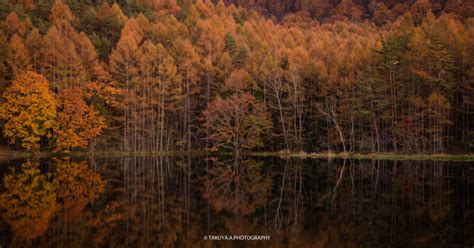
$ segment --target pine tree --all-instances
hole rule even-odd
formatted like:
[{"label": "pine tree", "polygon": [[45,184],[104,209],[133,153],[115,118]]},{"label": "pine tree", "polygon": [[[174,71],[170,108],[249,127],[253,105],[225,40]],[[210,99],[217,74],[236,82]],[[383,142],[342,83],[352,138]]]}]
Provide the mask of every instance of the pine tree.
[{"label": "pine tree", "polygon": [[232,55],[237,51],[237,47],[236,42],[234,38],[231,33],[226,33],[225,38],[225,45],[224,49]]}]

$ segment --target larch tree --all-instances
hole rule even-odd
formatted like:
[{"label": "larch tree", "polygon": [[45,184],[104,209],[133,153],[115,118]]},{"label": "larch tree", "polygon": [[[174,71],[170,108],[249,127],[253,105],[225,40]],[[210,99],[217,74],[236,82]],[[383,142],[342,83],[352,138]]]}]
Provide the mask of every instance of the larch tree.
[{"label": "larch tree", "polygon": [[375,5],[373,11],[372,21],[379,26],[382,26],[389,23],[393,22],[394,18],[395,19],[392,12],[388,9],[386,5],[382,3],[375,3]]},{"label": "larch tree", "polygon": [[438,92],[434,92],[430,94],[427,100],[427,131],[431,144],[432,152],[437,153],[445,151],[446,131],[448,127],[453,123],[449,118],[451,108],[452,108],[449,102],[446,97]]},{"label": "larch tree", "polygon": [[16,12],[12,12],[8,14],[5,20],[2,24],[2,28],[4,35],[7,40],[9,40],[12,35],[18,32],[19,28],[20,30],[21,21]]},{"label": "larch tree", "polygon": [[51,9],[51,13],[49,17],[49,21],[60,30],[61,33],[67,32],[71,31],[72,27],[71,24],[75,19],[75,17],[70,9],[67,4],[66,4],[61,0],[55,0],[55,1]]},{"label": "larch tree", "polygon": [[36,6],[35,5],[34,0],[9,0],[8,3],[14,5],[18,5],[22,7],[25,10],[29,12],[34,11]]},{"label": "larch tree", "polygon": [[[176,149],[189,150],[212,145],[211,140],[205,138],[209,131],[198,132],[199,118],[217,97],[224,102],[235,95],[250,95],[255,98],[255,104],[265,104],[272,118],[272,135],[268,137],[267,149],[305,150],[431,152],[451,148],[472,149],[474,96],[473,20],[465,16],[472,4],[460,4],[448,0],[444,6],[432,1],[420,0],[397,4],[393,1],[321,0],[287,2],[268,7],[263,3],[251,3],[252,6],[266,6],[273,13],[282,14],[286,9],[300,12],[278,17],[281,21],[270,20],[237,6],[227,6],[222,2],[202,1],[146,0],[91,3],[59,0],[37,5],[33,13],[26,10],[20,2],[11,0],[4,5],[15,12],[4,14],[0,24],[0,69],[3,91],[12,80],[24,71],[31,70],[44,75],[50,81],[52,91],[61,96],[63,89],[80,88],[86,95],[86,101],[106,117],[110,128],[97,141],[127,150],[163,150]],[[50,15],[45,14],[52,5]],[[82,11],[81,6],[91,7]]]},{"label": "larch tree", "polygon": [[92,42],[97,50],[97,54],[99,55],[101,59],[105,60],[108,56],[120,37],[120,31],[128,18],[125,16],[120,7],[116,2],[111,7],[106,1],[96,10],[91,10],[87,16],[82,18],[83,27],[84,26],[88,27],[86,29],[88,34],[92,33],[91,38]]},{"label": "larch tree", "polygon": [[54,26],[52,26],[43,39],[43,46],[41,50],[41,61],[40,63],[41,73],[48,78],[51,83],[52,87],[55,91],[60,91],[66,88],[73,87],[78,87],[85,82],[87,78],[87,74],[83,66],[81,57],[76,48],[75,43],[65,36]]},{"label": "larch tree", "polygon": [[123,27],[120,39],[109,57],[109,69],[113,79],[119,82],[119,86],[124,92],[123,121],[123,145],[125,150],[136,149],[136,136],[132,134],[136,130],[134,121],[136,116],[136,104],[135,87],[140,74],[139,70],[140,46],[143,41],[143,33],[136,20],[132,18],[130,18]]},{"label": "larch tree", "polygon": [[[144,149],[151,150],[165,150],[165,143],[170,137],[172,131],[176,128],[169,123],[168,116],[176,111],[183,96],[181,87],[175,87],[180,79],[177,73],[177,68],[172,58],[161,43],[156,45],[147,39],[141,48],[139,65],[140,69],[140,77],[141,87],[137,89],[137,93],[140,97],[139,122],[141,123],[143,136],[141,143],[145,146]],[[166,143],[166,148],[170,145]]]},{"label": "larch tree", "polygon": [[428,0],[418,0],[411,6],[410,10],[410,14],[412,15],[415,22],[415,24],[420,24],[427,13],[427,12],[431,12],[432,6],[430,1]]},{"label": "larch tree", "polygon": [[[86,78],[89,82],[89,80],[95,80],[95,77],[97,77],[97,71],[101,71],[103,70],[102,66],[99,61],[97,53],[95,48],[88,36],[84,32],[80,32],[75,41],[75,48],[81,60],[81,64],[86,74]],[[84,88],[84,81],[79,86]]]},{"label": "larch tree", "polygon": [[385,41],[383,43],[383,47],[381,52],[383,57],[383,61],[380,66],[385,79],[389,86],[386,98],[390,100],[390,111],[391,121],[390,119],[391,130],[390,128],[392,146],[394,151],[398,150],[400,140],[399,134],[402,127],[399,121],[401,106],[399,103],[402,92],[403,94],[402,87],[407,77],[406,73],[407,59],[404,53],[409,49],[408,44],[410,40],[410,35],[405,33],[399,34],[396,33],[391,36]]},{"label": "larch tree", "polygon": [[17,76],[17,77],[6,90],[3,95],[4,101],[0,106],[0,118],[6,121],[3,130],[3,135],[9,139],[12,144],[19,140],[22,147],[28,150],[38,150],[40,146],[39,141],[44,137],[51,137],[52,129],[55,125],[56,119],[56,113],[57,103],[52,92],[50,91],[48,81],[43,76],[33,72],[25,72]]},{"label": "larch tree", "polygon": [[5,40],[3,35],[0,31],[0,93],[4,93],[3,92],[8,85],[9,83],[7,79],[8,74],[7,57],[8,49],[8,45]]},{"label": "larch tree", "polygon": [[111,8],[115,21],[117,21],[119,25],[123,25],[128,19],[128,18],[123,12],[119,5],[118,6],[117,2],[114,2]]},{"label": "larch tree", "polygon": [[26,17],[20,24],[19,28],[17,32],[18,35],[23,38],[27,38],[26,37],[30,31],[34,28],[33,24],[30,19],[29,17]]},{"label": "larch tree", "polygon": [[12,77],[15,78],[19,74],[23,72],[31,70],[30,58],[28,50],[23,41],[24,40],[15,33],[10,40],[8,47],[7,58],[7,62],[10,68],[12,73]]},{"label": "larch tree", "polygon": [[40,52],[42,48],[43,42],[43,40],[37,28],[34,28],[28,35],[25,42],[28,49],[28,51],[30,59],[31,69],[36,72],[39,72],[40,68]]},{"label": "larch tree", "polygon": [[59,92],[63,89],[71,87],[83,87],[89,80],[93,80],[94,72],[99,65],[96,49],[86,34],[76,32],[73,25],[76,19],[69,7],[60,0],[56,0],[51,10],[50,19],[52,25],[44,37],[41,52],[41,61],[40,65],[42,74],[46,76],[50,81],[54,90]]},{"label": "larch tree", "polygon": [[363,14],[363,10],[362,7],[356,4],[351,0],[342,0],[336,7],[334,11],[335,13],[335,17],[337,18],[338,16],[347,18],[351,20],[352,21],[362,21]]},{"label": "larch tree", "polygon": [[302,47],[298,47],[289,53],[288,59],[289,63],[288,69],[285,75],[286,81],[284,92],[288,95],[287,103],[286,104],[291,107],[288,125],[292,133],[293,141],[293,147],[297,148],[302,151],[303,147],[304,120],[306,112],[306,94],[305,94],[307,87],[304,82],[305,78],[307,64],[309,60],[309,55]]},{"label": "larch tree", "polygon": [[200,77],[200,68],[201,66],[198,54],[190,41],[181,39],[175,42],[175,46],[174,48],[178,57],[177,60],[178,69],[182,79],[181,88],[182,86],[185,96],[182,109],[183,111],[183,139],[178,143],[182,144],[186,144],[187,150],[191,150],[192,144],[191,145],[192,134],[193,114],[195,105],[192,100],[195,99],[196,94],[200,93],[198,87],[198,81]]}]

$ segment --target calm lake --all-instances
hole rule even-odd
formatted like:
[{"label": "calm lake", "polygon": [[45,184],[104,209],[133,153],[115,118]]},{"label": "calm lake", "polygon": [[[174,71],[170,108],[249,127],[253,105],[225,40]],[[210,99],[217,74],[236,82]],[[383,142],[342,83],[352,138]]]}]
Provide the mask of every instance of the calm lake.
[{"label": "calm lake", "polygon": [[[0,189],[0,247],[248,247],[472,247],[474,243],[474,162],[336,160],[264,158],[219,158],[162,156],[158,157],[127,157],[61,160],[53,159],[2,162],[0,169],[1,184]],[[267,241],[207,241],[209,235],[271,235]]]}]

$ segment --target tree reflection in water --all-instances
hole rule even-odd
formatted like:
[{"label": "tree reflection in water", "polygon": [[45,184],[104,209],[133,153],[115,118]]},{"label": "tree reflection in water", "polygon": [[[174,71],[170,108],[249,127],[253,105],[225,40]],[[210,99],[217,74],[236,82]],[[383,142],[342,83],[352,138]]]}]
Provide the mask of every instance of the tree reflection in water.
[{"label": "tree reflection in water", "polygon": [[57,199],[60,203],[57,213],[58,217],[65,222],[78,222],[84,217],[82,216],[86,206],[94,202],[104,190],[105,184],[101,177],[98,173],[88,170],[86,162],[72,162],[63,160],[55,159],[56,167],[54,181],[56,188]]},{"label": "tree reflection in water", "polygon": [[[4,177],[4,185],[6,190],[1,195],[2,202],[1,207],[6,210],[2,217],[11,225],[13,231],[20,239],[16,240],[11,244],[21,247],[29,244],[33,246],[46,246],[54,244],[61,246],[73,247],[72,243],[77,245],[79,240],[96,237],[104,232],[105,228],[101,222],[108,222],[119,219],[117,214],[108,214],[111,204],[107,204],[105,211],[95,213],[92,208],[94,202],[103,193],[105,184],[99,173],[89,170],[86,161],[76,162],[66,160],[54,159],[50,170],[42,173],[39,160],[22,163],[19,174],[14,170]],[[40,237],[38,243],[26,243],[22,242]],[[89,229],[92,231],[96,227],[102,227],[96,232],[82,232]],[[56,240],[50,239],[51,236],[60,238]]]},{"label": "tree reflection in water", "polygon": [[203,178],[203,184],[204,188],[203,197],[209,202],[216,212],[225,210],[235,215],[242,216],[251,214],[259,207],[264,205],[269,197],[272,184],[271,178],[267,175],[261,173],[263,162],[259,162],[249,159],[236,158],[226,161],[221,161],[211,157],[212,165],[206,170],[206,174]]},{"label": "tree reflection in water", "polygon": [[4,176],[4,186],[6,190],[0,196],[0,206],[6,211],[2,214],[5,221],[10,224],[14,233],[20,237],[29,240],[33,239],[43,234],[47,230],[49,222],[53,215],[57,206],[54,186],[51,180],[51,174],[40,174],[39,162],[26,162],[21,165],[19,174],[12,170],[11,174]]},{"label": "tree reflection in water", "polygon": [[[196,247],[209,246],[232,247],[236,246],[265,247],[342,247],[417,246],[465,246],[474,242],[472,235],[474,231],[474,200],[472,194],[474,170],[462,164],[434,161],[379,161],[323,160],[287,158],[208,158],[185,156],[95,158],[87,161],[58,160],[15,163],[14,169],[0,171],[3,181],[1,191],[2,220],[0,224],[0,245],[11,247],[99,247]],[[202,237],[210,234],[233,235],[272,235],[271,241],[204,241]]]}]

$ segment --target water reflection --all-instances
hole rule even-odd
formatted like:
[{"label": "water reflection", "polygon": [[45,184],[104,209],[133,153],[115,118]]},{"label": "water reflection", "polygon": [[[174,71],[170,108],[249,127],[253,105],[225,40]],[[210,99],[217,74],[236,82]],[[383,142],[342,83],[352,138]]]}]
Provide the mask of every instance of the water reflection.
[{"label": "water reflection", "polygon": [[203,192],[203,198],[207,200],[216,212],[226,211],[239,216],[253,214],[257,208],[263,206],[267,201],[270,194],[272,183],[271,176],[267,173],[262,175],[262,168],[264,163],[249,159],[238,158],[234,158],[230,160],[221,161],[215,158],[210,158],[211,165],[206,168],[206,175],[202,177],[204,189]]},{"label": "water reflection", "polygon": [[4,187],[7,190],[0,195],[0,205],[5,211],[3,215],[4,220],[9,224],[14,232],[22,238],[28,240],[33,239],[43,234],[47,230],[49,222],[53,215],[57,207],[54,185],[50,180],[51,174],[41,174],[39,168],[39,162],[26,162],[21,165],[20,173],[14,173],[14,169],[11,174],[4,176]]},{"label": "water reflection", "polygon": [[88,170],[87,165],[84,161],[78,162],[72,162],[55,159],[56,168],[55,171],[54,183],[56,187],[56,191],[58,202],[60,203],[57,212],[58,218],[65,222],[72,222],[76,224],[83,219],[85,212],[85,207],[92,204],[104,190],[105,182],[101,177],[99,173]]},{"label": "water reflection", "polygon": [[204,241],[202,237],[209,234],[236,235],[253,234],[273,235],[270,241],[247,241],[244,246],[259,247],[310,247],[437,246],[464,246],[473,244],[474,201],[472,195],[474,172],[471,164],[430,161],[374,161],[277,159],[175,157],[142,157],[100,158],[84,160],[52,160],[14,162],[0,168],[2,180],[1,195],[0,247],[99,247],[178,247],[213,246],[226,247],[241,246],[243,241]]}]

